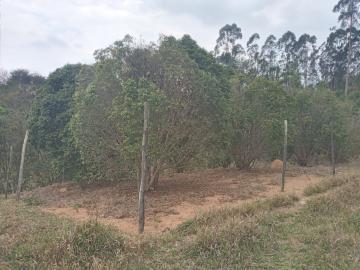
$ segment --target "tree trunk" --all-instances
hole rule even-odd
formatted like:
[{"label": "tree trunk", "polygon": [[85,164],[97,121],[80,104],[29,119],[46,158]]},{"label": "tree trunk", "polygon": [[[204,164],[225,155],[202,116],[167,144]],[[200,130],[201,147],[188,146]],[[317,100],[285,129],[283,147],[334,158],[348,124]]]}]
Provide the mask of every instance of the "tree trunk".
[{"label": "tree trunk", "polygon": [[19,171],[19,177],[18,182],[17,193],[16,200],[19,201],[20,199],[21,186],[23,181],[23,173],[24,165],[26,150],[27,141],[28,141],[29,132],[30,131],[26,130],[25,136],[22,148],[21,157],[21,161]]},{"label": "tree trunk", "polygon": [[145,187],[147,176],[147,155],[148,133],[149,111],[149,107],[148,102],[144,102],[144,126],[143,130],[142,151],[141,172],[141,178],[139,192],[139,210],[138,231],[139,233],[143,233],[144,231],[145,215],[145,208],[144,195]]},{"label": "tree trunk", "polygon": [[283,161],[282,178],[281,187],[281,191],[284,192],[285,184],[285,175],[286,171],[287,155],[287,135],[288,129],[287,120],[284,120],[284,142],[283,157]]},{"label": "tree trunk", "polygon": [[13,147],[11,144],[10,149],[10,154],[7,168],[7,172],[6,177],[4,190],[5,194],[5,199],[7,199],[8,195],[8,186],[9,178],[11,174],[12,168],[13,151]]},{"label": "tree trunk", "polygon": [[151,172],[148,177],[148,184],[146,190],[147,191],[152,190],[150,189],[154,190],[156,189],[156,185],[157,185],[160,173],[161,168],[161,164],[160,160],[157,160],[154,166],[151,167]]},{"label": "tree trunk", "polygon": [[304,89],[306,89],[308,85],[308,56],[307,54],[306,65],[304,73]]},{"label": "tree trunk", "polygon": [[348,42],[349,50],[348,48],[347,63],[346,73],[345,82],[345,98],[346,96],[347,98],[349,85],[350,73],[351,58],[352,52],[352,36],[353,18],[353,14],[350,18],[350,28]]}]

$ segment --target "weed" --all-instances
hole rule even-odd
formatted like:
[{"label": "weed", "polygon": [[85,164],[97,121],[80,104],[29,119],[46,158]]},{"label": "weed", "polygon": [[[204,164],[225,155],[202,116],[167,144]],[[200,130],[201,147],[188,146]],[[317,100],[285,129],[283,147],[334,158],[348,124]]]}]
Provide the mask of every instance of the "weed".
[{"label": "weed", "polygon": [[79,203],[76,203],[72,205],[72,208],[76,210],[78,213],[79,209],[83,206]]},{"label": "weed", "polygon": [[27,206],[38,206],[43,204],[43,203],[39,198],[34,196],[29,196],[31,197],[27,197],[22,200]]},{"label": "weed", "polygon": [[310,196],[326,192],[329,190],[343,185],[350,181],[355,180],[353,179],[357,177],[354,175],[349,175],[345,176],[339,176],[328,178],[324,180],[317,184],[308,186],[304,191],[304,195],[306,196]]}]

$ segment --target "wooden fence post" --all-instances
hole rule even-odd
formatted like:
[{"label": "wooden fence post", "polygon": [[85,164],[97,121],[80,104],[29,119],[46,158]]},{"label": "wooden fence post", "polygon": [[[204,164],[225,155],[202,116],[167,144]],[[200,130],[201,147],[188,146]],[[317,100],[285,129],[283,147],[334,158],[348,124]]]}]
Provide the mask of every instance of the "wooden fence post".
[{"label": "wooden fence post", "polygon": [[148,137],[148,133],[149,111],[149,106],[148,102],[144,102],[144,124],[143,129],[142,150],[141,171],[141,177],[139,191],[139,208],[138,231],[140,234],[144,232],[145,218],[145,209],[144,194],[147,176],[147,153]]},{"label": "wooden fence post", "polygon": [[281,186],[281,192],[284,192],[285,184],[285,178],[287,158],[287,141],[288,125],[287,120],[284,120],[284,138],[283,161],[282,177]]},{"label": "wooden fence post", "polygon": [[23,143],[21,155],[21,159],[19,171],[19,175],[17,191],[16,200],[19,201],[20,199],[21,186],[23,181],[23,173],[25,157],[27,141],[28,141],[29,132],[30,131],[26,130],[24,141]]},{"label": "wooden fence post", "polygon": [[336,173],[335,162],[335,147],[334,136],[334,132],[332,129],[331,134],[331,155],[332,171],[332,172],[333,177]]}]

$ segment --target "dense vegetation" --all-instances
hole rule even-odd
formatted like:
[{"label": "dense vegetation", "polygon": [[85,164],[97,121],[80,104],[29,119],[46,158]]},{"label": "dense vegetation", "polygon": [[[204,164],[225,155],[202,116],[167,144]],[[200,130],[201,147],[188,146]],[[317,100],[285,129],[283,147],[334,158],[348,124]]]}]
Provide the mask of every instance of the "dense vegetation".
[{"label": "dense vegetation", "polygon": [[241,29],[235,24],[222,26],[213,52],[204,51],[188,34],[179,39],[169,36],[161,36],[158,43],[138,44],[130,35],[95,53],[95,65],[67,65],[54,71],[46,79],[21,69],[12,72],[8,75],[1,73],[0,100],[0,177],[2,181],[0,193],[7,189],[14,190],[17,167],[19,163],[21,144],[26,129],[30,130],[30,144],[25,167],[25,186],[29,187],[67,180],[90,181],[116,181],[126,178],[137,179],[139,172],[144,100],[150,103],[149,166],[150,172],[148,188],[155,185],[160,174],[165,170],[180,172],[194,168],[204,168],[235,165],[240,169],[251,169],[257,161],[281,158],[284,119],[289,121],[289,158],[302,166],[330,160],[330,139],[334,137],[336,161],[341,162],[360,155],[360,124],[359,120],[360,98],[360,57],[359,0],[348,1],[342,0],[333,8],[339,15],[339,27],[333,28],[324,44],[318,44],[315,36],[304,34],[298,37],[290,31],[277,38],[272,35],[266,38],[263,46],[259,44],[260,36],[256,33],[251,36],[244,47],[241,42],[243,35]]}]

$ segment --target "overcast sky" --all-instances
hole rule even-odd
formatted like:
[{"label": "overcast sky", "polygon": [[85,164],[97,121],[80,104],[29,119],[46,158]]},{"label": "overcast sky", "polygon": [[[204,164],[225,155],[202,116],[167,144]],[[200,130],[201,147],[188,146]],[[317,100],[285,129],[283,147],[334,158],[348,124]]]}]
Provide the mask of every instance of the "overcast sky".
[{"label": "overcast sky", "polygon": [[185,33],[189,34],[197,41],[199,45],[209,50],[213,49],[220,28],[227,23],[235,23],[241,27],[245,40],[253,33],[258,32],[263,38],[270,34],[274,34],[278,37],[286,31],[291,30],[298,35],[305,32],[317,35],[321,41],[328,35],[330,27],[336,25],[336,15],[330,12],[338,0],[57,0],[1,0],[2,34],[0,63],[2,68],[9,70],[17,68],[25,68],[44,75],[67,63],[93,63],[93,53],[95,49],[103,48],[121,38],[126,34],[148,41],[156,41],[160,33],[180,37]]}]

